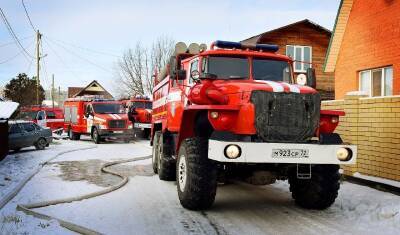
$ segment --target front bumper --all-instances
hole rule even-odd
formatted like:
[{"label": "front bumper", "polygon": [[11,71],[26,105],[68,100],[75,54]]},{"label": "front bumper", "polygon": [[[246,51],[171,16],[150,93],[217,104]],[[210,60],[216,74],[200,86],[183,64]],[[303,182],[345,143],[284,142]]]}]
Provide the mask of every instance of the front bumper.
[{"label": "front bumper", "polygon": [[[268,143],[246,142],[233,142],[214,140],[209,140],[208,158],[220,162],[249,163],[280,163],[315,164],[355,164],[357,156],[357,147],[354,145],[331,145],[309,144],[278,143]],[[231,144],[239,146],[241,150],[241,156],[235,159],[226,158],[224,153],[226,146]],[[276,156],[273,152],[279,150],[305,150],[308,154],[304,157],[282,156]],[[352,158],[346,161],[341,161],[338,159],[336,154],[338,149],[343,147],[352,150]]]},{"label": "front bumper", "polygon": [[127,139],[133,139],[134,135],[133,133],[133,129],[119,130],[108,130],[100,129],[99,131],[99,135],[103,138],[110,138]]},{"label": "front bumper", "polygon": [[149,123],[134,123],[134,128],[143,129],[141,130],[145,129],[149,129],[151,128],[151,124]]}]

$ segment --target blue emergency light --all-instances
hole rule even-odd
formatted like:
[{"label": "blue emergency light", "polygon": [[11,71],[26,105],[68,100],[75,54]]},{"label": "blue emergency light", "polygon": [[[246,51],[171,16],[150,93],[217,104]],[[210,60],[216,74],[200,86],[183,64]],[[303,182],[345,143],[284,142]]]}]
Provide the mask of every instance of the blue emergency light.
[{"label": "blue emergency light", "polygon": [[257,44],[253,45],[243,44],[239,42],[235,42],[216,40],[218,41],[215,41],[214,45],[219,48],[230,49],[245,49],[260,50],[264,51],[275,52],[279,50],[279,46],[278,45],[266,44]]}]

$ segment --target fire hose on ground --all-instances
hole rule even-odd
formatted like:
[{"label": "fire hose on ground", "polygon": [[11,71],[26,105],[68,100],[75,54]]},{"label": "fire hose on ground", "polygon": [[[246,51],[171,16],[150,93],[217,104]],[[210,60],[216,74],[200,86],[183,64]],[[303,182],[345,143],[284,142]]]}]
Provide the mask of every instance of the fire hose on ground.
[{"label": "fire hose on ground", "polygon": [[17,210],[23,211],[25,214],[31,215],[40,219],[50,220],[54,220],[58,221],[61,226],[71,231],[87,235],[102,234],[96,231],[73,223],[48,215],[34,211],[33,209],[45,207],[58,204],[69,203],[83,200],[88,199],[106,194],[116,190],[122,187],[128,183],[129,178],[117,172],[106,168],[113,165],[143,160],[151,158],[151,156],[146,156],[144,157],[132,158],[128,159],[120,160],[104,163],[101,167],[102,172],[114,175],[122,179],[118,184],[109,187],[96,192],[94,192],[78,196],[70,197],[62,199],[53,200],[34,203],[28,204],[21,204],[17,205]]}]

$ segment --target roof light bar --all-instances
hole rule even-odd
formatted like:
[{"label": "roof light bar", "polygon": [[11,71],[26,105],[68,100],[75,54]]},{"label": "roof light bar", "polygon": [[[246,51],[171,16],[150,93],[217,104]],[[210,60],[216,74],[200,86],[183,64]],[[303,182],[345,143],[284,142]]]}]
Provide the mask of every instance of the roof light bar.
[{"label": "roof light bar", "polygon": [[278,45],[266,44],[254,44],[256,45],[243,44],[239,42],[234,42],[217,40],[213,43],[212,47],[215,46],[219,48],[230,49],[243,49],[260,50],[264,51],[275,52],[279,50],[279,46]]}]

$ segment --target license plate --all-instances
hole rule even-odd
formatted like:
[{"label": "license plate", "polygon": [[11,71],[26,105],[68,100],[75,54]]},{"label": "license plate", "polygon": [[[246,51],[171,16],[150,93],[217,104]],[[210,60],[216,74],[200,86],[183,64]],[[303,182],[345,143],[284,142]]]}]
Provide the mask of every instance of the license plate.
[{"label": "license plate", "polygon": [[124,132],[122,131],[114,131],[114,133],[120,134]]},{"label": "license plate", "polygon": [[309,156],[309,150],[307,149],[272,149],[272,158],[308,158]]}]

